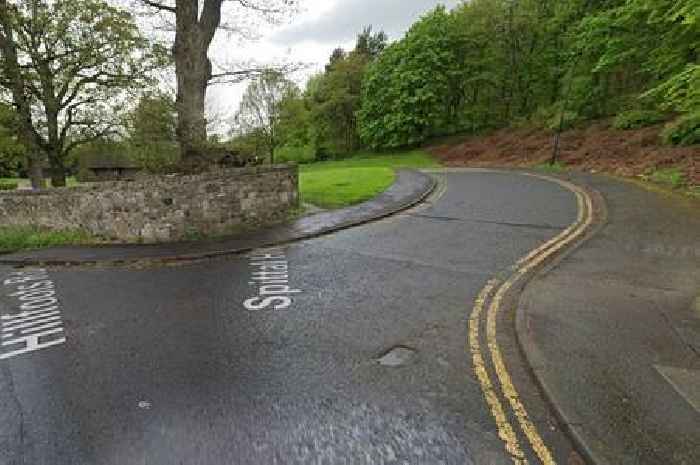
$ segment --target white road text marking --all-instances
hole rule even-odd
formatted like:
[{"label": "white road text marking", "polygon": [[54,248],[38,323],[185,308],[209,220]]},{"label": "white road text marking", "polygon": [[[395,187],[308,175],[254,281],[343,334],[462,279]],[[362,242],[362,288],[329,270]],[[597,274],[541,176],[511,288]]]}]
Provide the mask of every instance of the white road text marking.
[{"label": "white road text marking", "polygon": [[250,285],[256,287],[256,295],[244,301],[244,305],[247,310],[256,311],[267,309],[281,310],[289,308],[293,301],[291,296],[303,292],[298,289],[293,289],[289,284],[289,265],[283,250],[278,248],[257,251],[249,257],[249,264],[252,269]]},{"label": "white road text marking", "polygon": [[46,348],[64,343],[62,318],[59,308],[60,304],[56,296],[55,285],[44,268],[12,272],[8,278],[3,281],[3,286],[10,289],[9,297],[17,300],[18,308],[15,312],[0,314],[1,337],[0,360]]}]

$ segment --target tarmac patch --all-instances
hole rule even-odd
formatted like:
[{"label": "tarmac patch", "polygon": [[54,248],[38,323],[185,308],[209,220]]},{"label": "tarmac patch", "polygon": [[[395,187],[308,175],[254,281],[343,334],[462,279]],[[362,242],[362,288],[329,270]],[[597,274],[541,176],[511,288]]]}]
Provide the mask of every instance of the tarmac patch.
[{"label": "tarmac patch", "polygon": [[391,367],[395,367],[403,365],[407,363],[415,356],[416,352],[414,349],[402,346],[398,346],[391,349],[378,359],[377,362],[381,365]]}]

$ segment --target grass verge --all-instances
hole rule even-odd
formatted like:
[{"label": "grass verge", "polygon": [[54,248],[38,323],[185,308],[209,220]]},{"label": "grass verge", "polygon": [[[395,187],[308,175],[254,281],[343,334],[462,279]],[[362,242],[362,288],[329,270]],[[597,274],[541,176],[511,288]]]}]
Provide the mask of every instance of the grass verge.
[{"label": "grass verge", "polygon": [[395,177],[393,169],[400,168],[426,168],[440,166],[430,155],[420,150],[413,151],[381,154],[366,152],[361,152],[339,160],[319,162],[300,166],[300,192],[302,202],[311,204],[324,208],[339,208],[363,202],[370,199],[384,191],[393,184]]},{"label": "grass verge", "polygon": [[651,182],[668,186],[674,189],[677,189],[685,187],[687,183],[684,173],[676,167],[657,169],[651,172],[646,178],[647,180]]},{"label": "grass verge", "polygon": [[556,162],[554,163],[543,163],[539,164],[534,167],[536,170],[541,171],[547,173],[561,173],[567,169],[565,164],[561,162]]},{"label": "grass verge", "polygon": [[95,242],[94,238],[86,232],[78,230],[51,230],[30,226],[0,226],[0,253],[7,253],[22,250],[34,249],[53,246],[86,244]]},{"label": "grass verge", "polygon": [[[30,180],[25,178],[0,178],[0,184],[5,183],[9,184],[12,183],[16,183],[17,187],[24,188],[28,188],[30,185]],[[74,176],[66,177],[66,187],[76,187],[82,185]],[[50,178],[45,179],[47,187],[51,187],[51,182]]]}]

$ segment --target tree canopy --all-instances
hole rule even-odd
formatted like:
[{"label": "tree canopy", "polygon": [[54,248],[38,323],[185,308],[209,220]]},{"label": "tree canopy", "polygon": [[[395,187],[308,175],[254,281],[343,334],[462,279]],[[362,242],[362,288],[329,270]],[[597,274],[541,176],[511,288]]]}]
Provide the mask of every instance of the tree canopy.
[{"label": "tree canopy", "polygon": [[264,72],[249,84],[244,94],[240,105],[240,109],[235,118],[235,125],[240,133],[251,133],[256,135],[261,146],[265,147],[270,156],[270,160],[274,161],[274,151],[280,144],[279,133],[280,118],[283,108],[283,102],[298,96],[300,92],[297,86],[280,72],[271,69]]},{"label": "tree canopy", "polygon": [[34,0],[12,3],[2,0],[0,4],[0,57],[3,70],[0,85],[19,116],[21,139],[31,153],[43,155],[49,161],[53,186],[65,186],[65,160],[75,147],[116,133],[121,123],[118,110],[127,90],[141,88],[148,85],[150,71],[162,64],[162,50],[153,47],[140,32],[131,14],[102,0],[68,0],[57,2]]},{"label": "tree canopy", "polygon": [[[685,114],[685,128],[696,134],[700,125],[700,29],[698,0],[569,0],[558,2],[543,0],[471,0],[449,12],[441,6],[422,17],[401,40],[390,45],[368,69],[363,80],[362,108],[359,113],[359,132],[365,144],[385,148],[416,144],[434,136],[506,126],[527,121],[553,127],[564,117],[567,122],[608,117],[629,111],[650,111]],[[678,137],[687,143],[700,141],[700,134],[696,137]]]}]

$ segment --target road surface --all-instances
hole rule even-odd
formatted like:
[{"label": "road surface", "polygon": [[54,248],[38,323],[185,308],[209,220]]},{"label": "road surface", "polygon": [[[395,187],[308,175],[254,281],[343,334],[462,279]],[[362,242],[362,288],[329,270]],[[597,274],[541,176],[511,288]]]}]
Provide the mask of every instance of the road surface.
[{"label": "road surface", "polygon": [[[0,314],[5,314],[0,369],[0,463],[41,465],[210,464],[499,464],[544,462],[500,391],[483,337],[484,368],[506,417],[500,419],[474,364],[474,347],[469,346],[469,320],[480,292],[493,277],[506,277],[519,259],[567,229],[580,214],[575,194],[557,183],[522,174],[473,171],[440,175],[441,185],[426,205],[384,220],[326,236],[244,256],[163,267],[18,269],[0,268]],[[529,418],[555,463],[582,464],[536,391],[515,344],[510,315],[503,313],[497,342]]]}]

